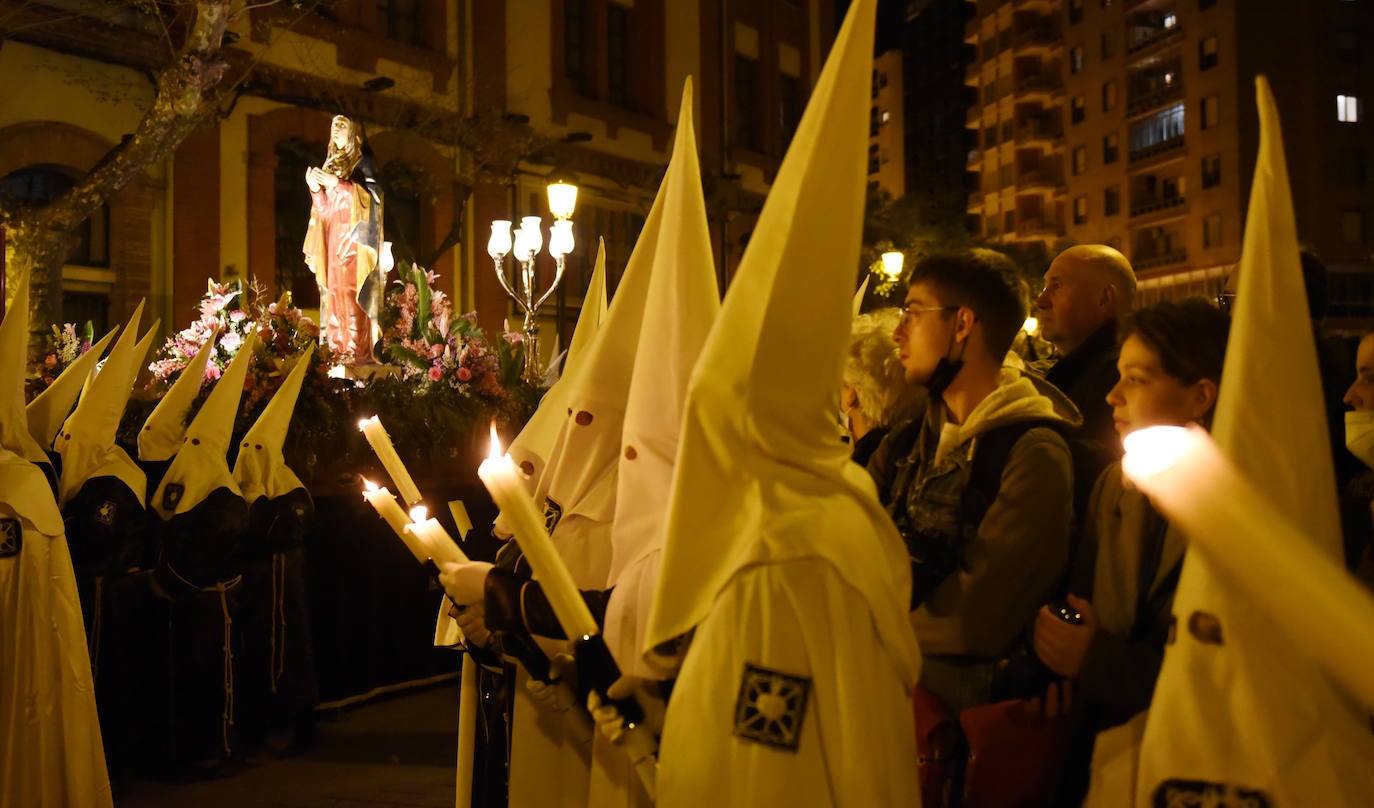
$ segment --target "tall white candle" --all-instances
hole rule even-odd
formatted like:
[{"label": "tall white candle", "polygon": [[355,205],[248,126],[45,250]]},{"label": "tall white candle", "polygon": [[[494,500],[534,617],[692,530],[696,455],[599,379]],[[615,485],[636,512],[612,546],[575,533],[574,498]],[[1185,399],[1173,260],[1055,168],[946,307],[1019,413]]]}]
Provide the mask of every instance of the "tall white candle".
[{"label": "tall white candle", "polygon": [[500,442],[492,425],[492,454],[480,465],[478,473],[528,561],[563,630],[571,641],[597,635],[599,630],[571,575],[547,533],[543,516],[536,508],[510,457],[501,453]]},{"label": "tall white candle", "polygon": [[455,808],[469,808],[472,804],[472,797],[475,745],[475,732],[477,705],[479,699],[476,674],[477,664],[469,654],[462,660],[457,748],[456,785]]},{"label": "tall white candle", "polygon": [[450,512],[454,519],[455,525],[459,533],[459,541],[465,541],[468,534],[473,528],[472,522],[463,502],[460,500],[449,501]]},{"label": "tall white candle", "polygon": [[409,474],[395,449],[389,436],[376,415],[359,421],[359,427],[380,461],[397,486],[401,497],[408,506],[414,505],[421,500],[421,494]]},{"label": "tall white candle", "polygon": [[429,553],[419,538],[411,535],[407,530],[410,520],[389,490],[364,479],[364,498],[390,526],[418,561],[423,564],[429,557]]},{"label": "tall white candle", "polygon": [[1368,674],[1374,655],[1374,598],[1292,521],[1258,493],[1221,452],[1205,431],[1195,427],[1152,427],[1127,436],[1123,471],[1173,523],[1180,527],[1194,549],[1204,556],[1209,568],[1244,599],[1259,606],[1270,621],[1286,634],[1289,641],[1321,666],[1367,709],[1374,710],[1374,676]]}]

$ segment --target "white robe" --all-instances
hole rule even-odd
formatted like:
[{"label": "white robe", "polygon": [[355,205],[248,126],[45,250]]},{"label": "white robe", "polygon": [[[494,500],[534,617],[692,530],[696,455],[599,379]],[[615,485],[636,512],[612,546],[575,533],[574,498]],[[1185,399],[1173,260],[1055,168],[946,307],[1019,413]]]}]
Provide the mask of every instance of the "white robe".
[{"label": "white robe", "polygon": [[[913,709],[902,676],[878,636],[866,597],[843,581],[831,563],[814,556],[742,567],[722,590],[708,616],[697,627],[668,707],[659,755],[658,804],[664,808],[787,805],[828,806],[920,806]],[[759,703],[742,690],[748,664],[810,682],[795,751],[740,737],[740,729],[773,729],[740,710],[746,702]]]},{"label": "white robe", "polygon": [[22,541],[16,554],[13,534],[0,538],[0,643],[0,808],[90,807],[113,806],[104,756],[82,615],[61,516],[44,475],[36,466],[8,451],[0,449],[0,518],[6,531],[22,530]]}]

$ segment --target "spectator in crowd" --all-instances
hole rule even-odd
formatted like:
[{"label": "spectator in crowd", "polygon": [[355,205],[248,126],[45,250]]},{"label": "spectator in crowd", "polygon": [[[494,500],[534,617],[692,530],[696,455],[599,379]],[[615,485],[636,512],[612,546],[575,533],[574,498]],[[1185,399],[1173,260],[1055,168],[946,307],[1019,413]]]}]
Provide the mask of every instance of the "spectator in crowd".
[{"label": "spectator in crowd", "polygon": [[1374,559],[1371,555],[1371,539],[1374,535],[1374,470],[1374,420],[1374,333],[1364,335],[1359,342],[1356,360],[1355,378],[1344,395],[1344,403],[1351,408],[1344,416],[1345,444],[1349,452],[1366,466],[1366,470],[1352,478],[1342,489],[1341,504],[1346,563],[1369,587],[1374,588]]},{"label": "spectator in crowd", "polygon": [[902,417],[909,417],[924,400],[923,390],[904,383],[904,373],[892,335],[902,316],[897,308],[886,308],[856,316],[853,320],[850,343],[843,372],[844,384],[841,391],[841,406],[852,443],[852,459],[861,465],[865,465],[892,423]]},{"label": "spectator in crowd", "polygon": [[926,388],[930,401],[923,418],[895,426],[868,463],[881,496],[907,544],[913,575],[911,617],[924,657],[922,684],[955,711],[990,702],[997,665],[1059,581],[1068,558],[1073,472],[1069,449],[1060,431],[1080,424],[1074,405],[1047,385],[1043,393],[1032,380],[1002,363],[1027,314],[1015,285],[1015,268],[1006,257],[988,250],[927,257],[913,269],[902,318],[894,334],[907,383]]},{"label": "spectator in crowd", "polygon": [[[1099,731],[1121,724],[1148,707],[1162,660],[1185,543],[1139,490],[1124,484],[1120,462],[1115,462],[1096,481],[1074,555],[1067,604],[1041,607],[1034,626],[1034,652],[1051,671],[1070,680],[1073,698],[1082,717],[1066,768],[1062,804],[1079,804],[1086,790],[1093,740]],[[1138,311],[1124,323],[1118,367],[1121,378],[1106,396],[1120,437],[1147,426],[1197,424],[1208,427],[1218,392],[1230,320],[1205,300],[1195,299],[1179,303],[1165,302]]]},{"label": "spectator in crowd", "polygon": [[1055,355],[1037,364],[1045,379],[1063,391],[1082,413],[1083,425],[1075,436],[1075,511],[1080,516],[1093,482],[1107,465],[1122,455],[1113,427],[1111,412],[1104,398],[1117,381],[1118,319],[1132,310],[1136,286],[1135,275],[1126,257],[1107,245],[1084,244],[1065,249],[1053,261],[1044,276],[1044,289],[1035,302],[1039,335],[1055,347]]}]

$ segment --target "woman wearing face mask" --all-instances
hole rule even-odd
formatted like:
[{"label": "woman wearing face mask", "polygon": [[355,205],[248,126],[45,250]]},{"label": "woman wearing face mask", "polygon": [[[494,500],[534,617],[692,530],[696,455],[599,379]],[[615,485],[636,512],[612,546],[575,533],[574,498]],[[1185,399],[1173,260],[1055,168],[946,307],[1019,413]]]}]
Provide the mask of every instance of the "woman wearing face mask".
[{"label": "woman wearing face mask", "polygon": [[[1185,546],[1183,537],[1172,530],[1143,494],[1123,480],[1119,461],[1106,469],[1095,484],[1074,556],[1066,604],[1042,608],[1035,621],[1034,652],[1049,669],[1067,680],[1065,687],[1081,720],[1064,772],[1063,803],[1079,804],[1086,789],[1093,741],[1099,731],[1121,724],[1147,708],[1163,657],[1172,603]],[[1178,303],[1166,302],[1140,310],[1123,324],[1118,383],[1105,398],[1112,407],[1115,427],[1121,437],[1144,427],[1160,425],[1210,424],[1226,349],[1229,319],[1209,303],[1196,298]]]},{"label": "woman wearing face mask", "polygon": [[[1359,344],[1356,359],[1356,377],[1346,392],[1343,401],[1351,409],[1345,413],[1345,447],[1363,464],[1374,470],[1374,333],[1363,336]],[[1374,560],[1371,556],[1371,539],[1374,534],[1374,472],[1367,471],[1352,479],[1342,494],[1342,523],[1347,564],[1365,584],[1374,589]]]}]

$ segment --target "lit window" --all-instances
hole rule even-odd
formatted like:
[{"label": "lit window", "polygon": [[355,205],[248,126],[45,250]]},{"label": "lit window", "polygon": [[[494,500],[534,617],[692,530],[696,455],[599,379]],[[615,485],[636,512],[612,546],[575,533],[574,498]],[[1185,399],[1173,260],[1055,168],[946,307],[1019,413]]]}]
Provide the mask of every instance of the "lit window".
[{"label": "lit window", "polygon": [[1171,29],[1177,25],[1177,18],[1176,14],[1172,12],[1169,12],[1164,15],[1162,27],[1165,29]]},{"label": "lit window", "polygon": [[1080,195],[1074,199],[1073,213],[1074,225],[1080,225],[1085,224],[1087,220],[1087,216],[1088,200],[1086,195]]},{"label": "lit window", "polygon": [[1083,173],[1086,169],[1086,146],[1077,146],[1072,153],[1072,169],[1074,176]]},{"label": "lit window", "polygon": [[881,114],[880,121],[884,124],[888,123],[890,119],[890,111],[884,110]]},{"label": "lit window", "polygon": [[1085,119],[1086,113],[1086,101],[1085,96],[1078,95],[1073,97],[1071,105],[1071,122],[1076,124],[1081,122]]},{"label": "lit window", "polygon": [[1117,133],[1113,132],[1103,137],[1103,164],[1109,164],[1113,163],[1118,159],[1119,153],[1119,137]]},{"label": "lit window", "polygon": [[1081,72],[1084,68],[1084,50],[1082,46],[1076,46],[1071,48],[1069,54],[1071,74],[1076,74]]},{"label": "lit window", "polygon": [[1361,108],[1360,100],[1357,96],[1345,95],[1337,95],[1338,122],[1358,122],[1360,119]]}]

